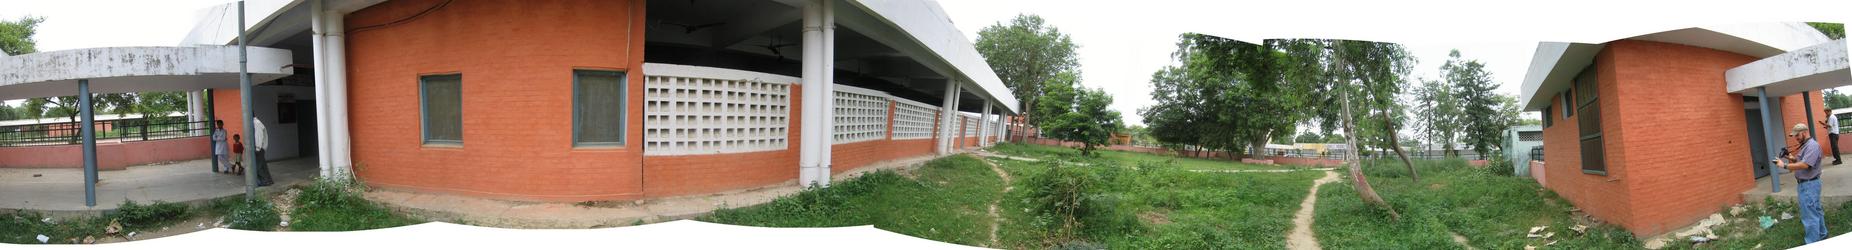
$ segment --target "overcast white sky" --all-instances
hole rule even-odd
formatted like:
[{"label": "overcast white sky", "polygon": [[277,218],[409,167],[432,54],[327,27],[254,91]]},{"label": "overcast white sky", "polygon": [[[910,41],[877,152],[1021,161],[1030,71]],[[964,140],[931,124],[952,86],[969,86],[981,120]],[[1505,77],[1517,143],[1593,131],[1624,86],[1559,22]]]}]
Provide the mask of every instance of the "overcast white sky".
[{"label": "overcast white sky", "polygon": [[[956,26],[973,40],[982,28],[1010,20],[1020,13],[1039,15],[1062,32],[1070,35],[1081,47],[1077,51],[1082,67],[1083,85],[1092,88],[1103,88],[1115,96],[1114,108],[1120,110],[1129,124],[1143,124],[1136,110],[1156,103],[1150,98],[1150,76],[1159,69],[1172,63],[1171,53],[1175,51],[1177,36],[1185,32],[1213,33],[1244,27],[1230,24],[1210,24],[1191,27],[1186,24],[1160,24],[1156,22],[1130,22],[1126,20],[1163,20],[1166,13],[1144,13],[1124,11],[1125,3],[1100,1],[1024,0],[1007,1],[969,0],[940,1]],[[1501,83],[1500,93],[1516,96],[1536,43],[1508,41],[1482,42],[1417,41],[1403,43],[1419,59],[1414,72],[1419,77],[1435,79],[1451,48],[1461,50],[1463,59],[1475,59],[1487,64],[1495,81]],[[1127,13],[1131,15],[1107,16],[1100,13]]]},{"label": "overcast white sky", "polygon": [[[1508,3],[1489,1],[1434,1],[1415,4],[1386,1],[1339,0],[1229,1],[1144,0],[1138,1],[1009,0],[943,0],[939,1],[957,27],[973,40],[981,28],[1008,20],[1020,13],[1038,14],[1078,42],[1085,87],[1104,88],[1115,96],[1114,108],[1123,112],[1128,123],[1142,124],[1135,110],[1153,103],[1149,97],[1149,75],[1169,63],[1178,33],[1197,32],[1255,42],[1267,38],[1317,37],[1397,42],[1408,46],[1420,62],[1414,70],[1418,77],[1434,78],[1450,49],[1461,49],[1463,57],[1486,62],[1502,93],[1516,96],[1537,40],[1595,43],[1654,32],[1707,24],[1785,21],[1845,21],[1852,13],[1846,1],[1633,1],[1567,0]],[[40,51],[113,46],[172,46],[178,44],[193,24],[201,9],[233,1],[217,0],[172,0],[150,1],[124,0],[0,0],[0,19],[14,19],[26,15],[48,17],[36,36]]]},{"label": "overcast white sky", "polygon": [[[1497,1],[1435,1],[1417,5],[1390,1],[1343,1],[1321,0],[1256,2],[1155,0],[1145,1],[986,0],[939,0],[956,26],[973,40],[982,28],[1006,21],[1020,14],[1036,14],[1071,37],[1077,44],[1085,87],[1103,88],[1115,96],[1114,108],[1121,111],[1129,124],[1143,124],[1135,110],[1155,103],[1149,98],[1151,74],[1170,63],[1177,35],[1188,31],[1257,42],[1267,38],[1336,38],[1403,43],[1417,58],[1415,77],[1435,79],[1450,50],[1459,48],[1463,58],[1485,62],[1494,80],[1500,84],[1499,93],[1517,97],[1537,41],[1562,41],[1596,43],[1660,31],[1718,23],[1793,21],[1844,21],[1850,14],[1843,1],[1769,1],[1712,3],[1704,1],[1659,2],[1565,1],[1540,1],[1533,3],[1488,3]],[[1596,5],[1633,10],[1589,8]]]}]

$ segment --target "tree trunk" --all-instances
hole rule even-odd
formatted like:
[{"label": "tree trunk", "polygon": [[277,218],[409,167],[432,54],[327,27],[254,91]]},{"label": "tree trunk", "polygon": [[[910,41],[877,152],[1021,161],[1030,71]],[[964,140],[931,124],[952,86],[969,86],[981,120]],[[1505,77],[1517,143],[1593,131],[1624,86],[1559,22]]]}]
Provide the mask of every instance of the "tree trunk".
[{"label": "tree trunk", "polygon": [[1351,109],[1348,100],[1348,89],[1338,88],[1340,96],[1339,102],[1343,108],[1341,118],[1345,135],[1346,145],[1351,150],[1347,150],[1345,157],[1354,186],[1360,196],[1365,202],[1384,209],[1392,216],[1392,220],[1399,221],[1400,216],[1392,207],[1374,191],[1361,171],[1360,160],[1358,153],[1354,126]]},{"label": "tree trunk", "polygon": [[1399,145],[1398,133],[1392,122],[1389,122],[1391,117],[1386,109],[1381,113],[1386,122],[1384,122],[1386,129],[1388,142],[1390,147],[1399,157],[1404,163],[1408,170],[1412,180],[1416,183],[1420,182],[1418,172],[1407,155]]}]

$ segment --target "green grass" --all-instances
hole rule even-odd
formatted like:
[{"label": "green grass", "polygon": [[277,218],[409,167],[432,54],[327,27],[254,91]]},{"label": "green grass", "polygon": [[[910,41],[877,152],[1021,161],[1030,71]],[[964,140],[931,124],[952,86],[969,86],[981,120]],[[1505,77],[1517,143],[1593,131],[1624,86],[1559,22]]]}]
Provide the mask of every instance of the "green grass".
[{"label": "green grass", "polygon": [[100,216],[87,216],[52,220],[48,223],[44,221],[45,217],[37,212],[25,211],[12,211],[0,212],[0,243],[27,244],[41,244],[36,238],[40,234],[50,238],[47,243],[62,244],[73,244],[87,236],[104,237],[108,226],[112,221],[122,226],[121,235],[130,232],[149,230],[171,225],[195,215],[189,206],[183,204],[160,202],[141,204],[125,200],[116,210],[105,213]]},{"label": "green grass", "polygon": [[[1291,217],[1313,180],[1324,174],[1316,171],[1284,173],[1207,173],[1187,171],[1191,169],[1267,169],[1278,168],[1208,160],[1192,160],[1149,154],[1109,152],[1098,158],[1083,158],[1071,149],[1033,145],[1005,144],[995,149],[1006,154],[1036,158],[1044,162],[992,159],[1014,178],[1013,191],[998,197],[1003,188],[1000,178],[977,159],[962,155],[935,160],[913,173],[913,179],[885,170],[755,206],[718,210],[697,220],[740,225],[779,227],[828,227],[866,225],[921,238],[966,245],[986,245],[991,218],[985,212],[991,201],[998,201],[1003,222],[999,224],[999,248],[1036,249],[1079,246],[1124,249],[1156,249],[1285,248],[1285,233],[1291,229]],[[1088,197],[1099,202],[1101,210],[1079,220],[1086,224],[1078,233],[1078,239],[1060,239],[1050,236],[1055,219],[1035,211],[1032,180],[1052,167],[1048,164],[1068,164],[1097,180]]]},{"label": "green grass", "polygon": [[394,227],[421,223],[421,221],[401,215],[363,198],[354,187],[333,182],[319,180],[302,188],[295,201],[295,207],[291,213],[291,231],[351,231]]},{"label": "green grass", "polygon": [[696,220],[739,225],[775,227],[833,227],[867,225],[907,235],[945,242],[968,245],[987,243],[989,219],[986,208],[1002,187],[1000,178],[984,164],[977,159],[962,155],[932,160],[915,172],[917,179],[910,179],[895,172],[883,170],[833,184],[828,188],[809,190],[755,206],[719,210]]},{"label": "green grass", "polygon": [[1483,249],[1523,249],[1526,245],[1541,246],[1548,241],[1526,238],[1527,230],[1532,226],[1548,225],[1558,242],[1550,247],[1566,249],[1615,249],[1638,248],[1640,243],[1627,232],[1615,226],[1593,224],[1586,234],[1578,235],[1569,229],[1575,225],[1567,202],[1537,185],[1531,179],[1491,174],[1488,170],[1466,166],[1463,160],[1417,161],[1417,168],[1423,178],[1418,184],[1406,175],[1408,170],[1397,161],[1366,161],[1365,174],[1374,189],[1402,215],[1402,220],[1392,221],[1386,211],[1363,203],[1349,181],[1333,182],[1321,187],[1317,203],[1314,228],[1322,246],[1329,249],[1462,249],[1450,238],[1449,231],[1465,237],[1472,246]]},{"label": "green grass", "polygon": [[[1314,171],[1283,173],[1209,173],[1191,172],[1179,164],[1151,161],[1137,166],[1110,164],[1118,161],[1096,160],[1088,167],[1105,181],[1098,195],[1106,198],[1117,212],[1105,216],[1130,216],[1134,225],[1120,227],[1118,231],[1091,232],[1087,237],[1092,243],[1114,249],[1206,249],[1239,248],[1285,249],[1285,233],[1291,229],[1291,217],[1313,180],[1323,176],[1322,172]],[[1005,217],[1014,222],[1004,228],[1003,238],[1007,247],[1021,249],[1055,247],[1065,242],[1050,242],[1036,236],[1046,234],[1045,229],[1033,227],[1034,215],[1024,212],[1030,201],[1026,192],[1013,192],[1004,203]],[[1046,163],[998,160],[1008,171],[1017,176],[1032,176],[1047,168]],[[1018,182],[1017,191],[1031,188],[1027,182]],[[1127,218],[1097,218],[1108,222]]]},{"label": "green grass", "polygon": [[[1745,205],[1745,211],[1737,215],[1728,215],[1728,208],[1722,208],[1723,214],[1730,223],[1712,228],[1713,232],[1724,237],[1720,240],[1704,244],[1694,245],[1685,240],[1669,241],[1665,249],[1751,249],[1759,245],[1764,249],[1784,249],[1796,247],[1804,244],[1803,233],[1804,229],[1798,219],[1799,213],[1794,203],[1782,201],[1766,200],[1762,203]],[[1836,210],[1828,209],[1825,215],[1829,236],[1837,236],[1852,228],[1852,221],[1845,218],[1852,218],[1852,203],[1844,203]],[[1792,220],[1780,220],[1769,229],[1761,229],[1757,223],[1757,218],[1764,215],[1779,219],[1783,212],[1791,213],[1796,218]]]},{"label": "green grass", "polygon": [[[1282,167],[1246,164],[1224,159],[1204,159],[1183,157],[1137,152],[1131,152],[1104,150],[1096,150],[1097,158],[1109,159],[1125,165],[1134,165],[1144,162],[1172,162],[1183,169],[1194,170],[1242,170],[1265,169],[1281,169]],[[1070,148],[1018,143],[1001,143],[989,149],[1002,154],[1040,159],[1044,158],[1063,159],[1076,159],[1081,158],[1077,149]]]}]

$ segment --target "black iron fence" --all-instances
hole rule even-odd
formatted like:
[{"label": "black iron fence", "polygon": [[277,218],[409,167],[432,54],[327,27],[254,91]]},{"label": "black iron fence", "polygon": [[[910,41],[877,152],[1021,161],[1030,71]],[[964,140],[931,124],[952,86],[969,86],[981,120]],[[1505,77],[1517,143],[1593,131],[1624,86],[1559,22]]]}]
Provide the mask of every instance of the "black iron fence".
[{"label": "black iron fence", "polygon": [[[208,135],[210,124],[206,121],[187,121],[182,117],[156,117],[154,118],[132,118],[94,121],[94,133],[97,140],[136,141],[140,140],[163,139]],[[78,144],[82,143],[81,121],[4,126],[0,126],[0,147]]]}]

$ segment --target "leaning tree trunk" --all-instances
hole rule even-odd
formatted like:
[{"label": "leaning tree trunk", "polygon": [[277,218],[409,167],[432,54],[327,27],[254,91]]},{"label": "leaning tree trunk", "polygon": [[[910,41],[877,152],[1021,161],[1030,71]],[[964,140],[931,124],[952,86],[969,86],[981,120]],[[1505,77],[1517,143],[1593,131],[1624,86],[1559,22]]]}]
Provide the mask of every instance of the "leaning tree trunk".
[{"label": "leaning tree trunk", "polygon": [[1365,202],[1384,209],[1389,212],[1393,220],[1399,221],[1400,216],[1392,207],[1374,191],[1361,171],[1360,158],[1358,154],[1356,137],[1347,91],[1339,88],[1340,98],[1339,102],[1342,107],[1341,119],[1348,149],[1345,156],[1353,184],[1360,196]]},{"label": "leaning tree trunk", "polygon": [[1396,128],[1394,126],[1390,116],[1386,109],[1381,113],[1385,122],[1384,122],[1387,133],[1388,142],[1391,148],[1404,163],[1408,170],[1412,181],[1419,183],[1419,175],[1412,163],[1410,159],[1400,146]]}]

